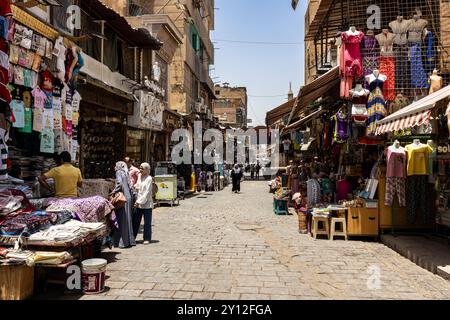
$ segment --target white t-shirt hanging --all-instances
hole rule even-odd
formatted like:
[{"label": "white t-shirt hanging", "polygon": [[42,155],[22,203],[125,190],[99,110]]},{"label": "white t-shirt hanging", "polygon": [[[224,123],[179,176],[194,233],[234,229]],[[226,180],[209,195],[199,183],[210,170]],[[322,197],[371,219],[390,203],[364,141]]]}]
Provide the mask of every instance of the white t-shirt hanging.
[{"label": "white t-shirt hanging", "polygon": [[33,71],[31,74],[32,80],[31,78],[32,83],[32,87],[34,88],[38,87],[38,77],[39,77],[38,73]]},{"label": "white t-shirt hanging", "polygon": [[23,68],[19,66],[14,66],[14,82],[16,85],[20,85],[23,86],[24,84],[24,77]]},{"label": "white t-shirt hanging", "polygon": [[53,109],[44,109],[43,117],[44,129],[49,129],[53,130],[54,128],[54,114]]},{"label": "white t-shirt hanging", "polygon": [[47,99],[47,95],[38,87],[31,92],[34,98],[34,108],[39,108],[43,109],[45,104],[45,102]]},{"label": "white t-shirt hanging", "polygon": [[76,159],[77,158],[78,146],[78,141],[73,139],[71,141],[71,151],[70,149],[71,157],[72,159]]},{"label": "white t-shirt hanging", "polygon": [[59,154],[64,151],[63,144],[64,146],[64,140],[63,135],[64,137],[64,133],[62,129],[56,129],[54,130],[55,140],[55,152]]},{"label": "white t-shirt hanging", "polygon": [[0,64],[3,68],[8,69],[9,69],[9,58],[8,54],[7,54],[4,52],[0,50]]},{"label": "white t-shirt hanging", "polygon": [[70,152],[71,150],[71,141],[72,141],[71,137],[70,137],[65,133],[63,133],[63,151],[65,151]]},{"label": "white t-shirt hanging", "polygon": [[64,116],[68,121],[72,121],[73,117],[73,109],[71,104],[67,103],[64,106]]},{"label": "white t-shirt hanging", "polygon": [[63,82],[63,87],[61,91],[61,100],[63,104],[65,104],[67,99],[67,93],[70,89],[68,85],[67,84]]},{"label": "white t-shirt hanging", "polygon": [[20,43],[21,46],[26,49],[31,49],[32,44],[33,32],[32,30],[25,27],[24,27],[22,35],[23,35],[23,37]]},{"label": "white t-shirt hanging", "polygon": [[13,127],[18,128],[24,128],[25,126],[25,111],[24,104],[22,101],[16,100],[12,100],[10,106],[15,119],[15,122],[13,123]]},{"label": "white t-shirt hanging", "polygon": [[72,103],[73,111],[75,112],[79,112],[81,100],[82,100],[81,95],[77,92],[79,91],[75,91],[72,97]]},{"label": "white t-shirt hanging", "polygon": [[44,131],[43,130],[44,124],[44,109],[42,108],[34,108],[33,111],[33,131],[40,132]]},{"label": "white t-shirt hanging", "polygon": [[46,153],[53,154],[55,149],[54,144],[54,134],[53,130],[48,129],[44,129],[41,134],[40,137],[41,141],[40,148],[40,152],[42,153]]}]

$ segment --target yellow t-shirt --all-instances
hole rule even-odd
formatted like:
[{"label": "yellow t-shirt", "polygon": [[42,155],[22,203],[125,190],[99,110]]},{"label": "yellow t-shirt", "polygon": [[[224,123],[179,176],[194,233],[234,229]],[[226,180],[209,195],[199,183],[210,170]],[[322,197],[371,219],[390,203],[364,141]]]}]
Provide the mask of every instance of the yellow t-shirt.
[{"label": "yellow t-shirt", "polygon": [[82,181],[81,171],[70,164],[64,164],[60,166],[55,168],[44,174],[46,177],[54,179],[55,185],[56,197],[60,198],[77,197],[78,195],[77,184]]},{"label": "yellow t-shirt", "polygon": [[407,172],[408,176],[419,175],[429,175],[429,156],[434,150],[428,145],[423,144],[418,147],[414,145],[406,145],[405,149],[407,153],[408,160],[407,167]]}]

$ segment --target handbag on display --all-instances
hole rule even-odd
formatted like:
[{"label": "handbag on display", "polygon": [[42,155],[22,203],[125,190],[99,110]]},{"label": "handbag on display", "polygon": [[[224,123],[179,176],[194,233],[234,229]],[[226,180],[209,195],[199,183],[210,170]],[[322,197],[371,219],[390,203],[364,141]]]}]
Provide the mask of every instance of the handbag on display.
[{"label": "handbag on display", "polygon": [[118,192],[112,195],[111,195],[109,200],[116,210],[120,209],[124,207],[127,201],[127,200],[125,196],[122,192]]}]

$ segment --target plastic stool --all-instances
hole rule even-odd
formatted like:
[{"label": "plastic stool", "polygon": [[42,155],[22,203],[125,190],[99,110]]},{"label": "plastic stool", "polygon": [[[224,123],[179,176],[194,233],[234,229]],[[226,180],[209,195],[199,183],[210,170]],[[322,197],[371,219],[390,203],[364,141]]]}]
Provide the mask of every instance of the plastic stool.
[{"label": "plastic stool", "polygon": [[277,215],[289,215],[288,206],[288,200],[286,199],[275,199],[274,197],[274,213]]},{"label": "plastic stool", "polygon": [[[313,217],[313,235],[314,239],[317,239],[317,235],[326,235],[328,240],[329,238],[329,218],[317,217]],[[319,222],[323,222],[323,228],[321,229],[319,229]]]},{"label": "plastic stool", "polygon": [[[332,218],[331,221],[331,225],[330,240],[334,240],[335,235],[336,236],[340,236],[344,237],[347,242],[348,239],[346,221],[346,219],[344,218]],[[338,224],[338,223],[342,224],[342,231],[336,231],[336,224]]]}]

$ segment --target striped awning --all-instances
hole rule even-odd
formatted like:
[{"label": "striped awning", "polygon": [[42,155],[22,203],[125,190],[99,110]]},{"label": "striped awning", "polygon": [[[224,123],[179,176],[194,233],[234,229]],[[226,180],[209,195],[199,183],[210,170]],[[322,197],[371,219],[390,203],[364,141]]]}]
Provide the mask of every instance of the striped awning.
[{"label": "striped awning", "polygon": [[437,102],[450,97],[450,86],[447,86],[408,106],[392,114],[377,123],[376,135],[381,135],[390,132],[398,131],[423,125],[428,125],[430,120],[432,109]]}]

